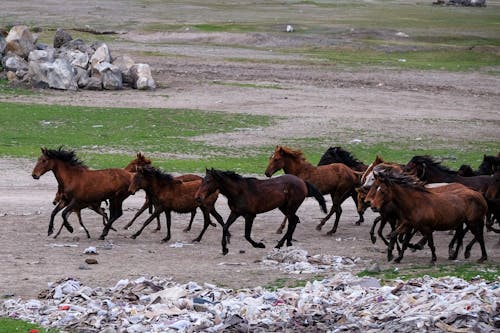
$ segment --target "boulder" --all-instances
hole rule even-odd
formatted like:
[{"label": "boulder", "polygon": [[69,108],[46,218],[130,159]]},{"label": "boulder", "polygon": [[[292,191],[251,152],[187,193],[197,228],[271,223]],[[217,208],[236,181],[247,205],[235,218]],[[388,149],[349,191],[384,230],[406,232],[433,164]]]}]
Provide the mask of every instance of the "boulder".
[{"label": "boulder", "polygon": [[56,51],[52,48],[46,48],[48,49],[40,50],[35,50],[31,51],[28,57],[29,62],[30,61],[36,61],[53,62],[55,57],[54,55]]},{"label": "boulder", "polygon": [[104,89],[111,90],[115,90],[122,89],[123,85],[122,81],[122,77],[120,69],[116,66],[108,62],[101,62],[101,63],[94,65],[92,69],[92,74],[91,72],[92,77],[97,77],[102,79],[102,84]]},{"label": "boulder", "polygon": [[64,90],[77,90],[78,88],[76,76],[70,63],[64,59],[58,58],[51,62],[31,61],[29,64],[29,68],[28,72],[29,78],[33,86],[37,88],[52,88]]},{"label": "boulder", "polygon": [[98,77],[89,77],[89,79],[87,85],[86,84],[85,89],[90,90],[102,90],[103,88],[102,82],[102,78]]},{"label": "boulder", "polygon": [[6,47],[7,42],[5,37],[1,34],[0,35],[0,57],[3,54]]},{"label": "boulder", "polygon": [[59,57],[63,58],[67,60],[71,63],[72,66],[77,67],[84,69],[88,69],[89,58],[88,54],[79,50],[73,50],[69,49],[67,50],[61,50],[59,53]]},{"label": "boulder", "polygon": [[57,28],[56,32],[54,36],[53,43],[53,47],[55,48],[59,48],[63,46],[66,43],[72,40],[73,39],[71,35],[67,32],[60,28]]},{"label": "boulder", "polygon": [[21,57],[15,54],[11,53],[8,53],[2,60],[3,66],[6,71],[9,71],[16,72],[23,69],[27,70],[28,68],[28,62]]},{"label": "boulder", "polygon": [[122,75],[122,81],[125,83],[131,83],[132,81],[131,77],[130,72],[131,67],[135,64],[133,60],[129,56],[125,55],[121,56],[117,56],[113,61],[113,65],[117,66],[120,70]]},{"label": "boulder", "polygon": [[25,59],[27,59],[30,52],[35,49],[36,39],[31,33],[28,27],[23,25],[19,25],[11,28],[6,38],[6,42],[7,42],[5,50],[7,52],[11,52]]},{"label": "boulder", "polygon": [[148,64],[134,64],[130,69],[130,73],[132,82],[131,83],[132,87],[138,89],[143,90],[154,89],[156,88],[155,83],[152,77],[150,68]]},{"label": "boulder", "polygon": [[89,81],[90,79],[88,70],[84,69],[80,67],[75,67],[76,73],[76,78],[77,84],[79,88],[85,88],[89,83]]},{"label": "boulder", "polygon": [[91,68],[103,62],[111,63],[111,56],[107,44],[103,43],[99,43],[95,45],[95,51],[92,55],[90,59]]}]

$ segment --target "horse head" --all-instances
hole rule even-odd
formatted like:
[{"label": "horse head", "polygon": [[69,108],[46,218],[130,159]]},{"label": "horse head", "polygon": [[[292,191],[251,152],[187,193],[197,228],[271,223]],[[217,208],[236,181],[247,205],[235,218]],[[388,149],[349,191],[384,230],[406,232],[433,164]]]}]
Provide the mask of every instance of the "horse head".
[{"label": "horse head", "polygon": [[205,199],[207,197],[213,193],[218,190],[218,184],[217,177],[219,176],[217,170],[212,168],[210,169],[206,169],[206,173],[204,178],[202,180],[201,184],[199,188],[195,194],[195,199],[200,205]]},{"label": "horse head", "polygon": [[42,155],[39,157],[32,171],[32,176],[34,179],[38,179],[44,174],[48,171],[53,170],[51,169],[55,166],[52,160],[49,156],[49,152],[47,148],[42,147],[41,150]]}]

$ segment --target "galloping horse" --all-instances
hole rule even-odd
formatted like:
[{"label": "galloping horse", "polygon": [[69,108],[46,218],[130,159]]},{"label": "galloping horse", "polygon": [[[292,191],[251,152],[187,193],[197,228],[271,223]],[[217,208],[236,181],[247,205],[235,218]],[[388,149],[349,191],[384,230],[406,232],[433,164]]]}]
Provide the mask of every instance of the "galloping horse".
[{"label": "galloping horse", "polygon": [[159,169],[148,166],[139,169],[133,178],[128,190],[133,194],[140,189],[144,189],[149,195],[155,209],[154,213],[144,222],[142,227],[131,237],[135,239],[152,220],[164,212],[167,219],[167,236],[161,241],[166,243],[171,237],[171,212],[184,213],[192,213],[199,206],[204,216],[204,226],[199,236],[192,241],[200,241],[210,222],[210,214],[213,215],[222,226],[224,225],[223,219],[215,209],[214,204],[218,197],[218,193],[214,193],[202,202],[198,202],[195,197],[195,194],[198,190],[202,181],[201,179],[185,182],[175,178]]},{"label": "galloping horse", "polygon": [[62,189],[65,196],[69,201],[62,214],[64,223],[68,230],[72,229],[67,220],[68,215],[75,209],[82,209],[94,203],[109,200],[110,217],[101,234],[100,239],[104,239],[112,225],[113,222],[123,214],[122,205],[123,201],[129,196],[128,188],[131,178],[131,173],[123,169],[119,168],[96,170],[90,170],[78,159],[73,151],[68,151],[61,148],[54,150],[45,148],[41,148],[42,155],[39,158],[32,172],[32,178],[37,179],[48,171],[52,171]]},{"label": "galloping horse", "polygon": [[[484,219],[487,209],[487,203],[481,194],[462,185],[458,184],[444,185],[449,187],[449,190],[432,191],[426,188],[423,183],[413,176],[402,174],[387,174],[382,172],[375,175],[376,179],[369,192],[366,199],[370,202],[372,209],[377,210],[389,203],[394,205],[398,218],[398,226],[391,236],[391,242],[394,242],[398,234],[406,233],[412,229],[419,230],[427,241],[432,253],[432,262],[436,261],[435,248],[432,233],[436,230],[456,230],[454,238],[458,240],[457,246],[454,254],[450,253],[450,259],[456,259],[464,235],[463,224],[472,232],[481,247],[482,255],[478,262],[486,261],[487,257],[483,236]],[[404,240],[402,252],[394,261],[399,263],[405,250],[408,245],[409,237]]]},{"label": "galloping horse", "polygon": [[323,196],[313,185],[293,175],[285,175],[267,180],[260,180],[255,178],[243,177],[233,172],[207,169],[201,186],[196,194],[197,199],[201,201],[217,191],[227,197],[230,214],[223,228],[222,245],[222,251],[225,256],[228,252],[227,245],[229,238],[229,228],[239,216],[243,216],[245,220],[245,239],[257,248],[264,248],[265,244],[255,242],[251,237],[252,226],[256,215],[278,208],[289,220],[287,231],[275,248],[282,247],[286,239],[288,247],[292,245],[292,237],[296,224],[300,222],[296,212],[306,197],[312,195],[318,201],[322,209],[326,214],[326,205]]},{"label": "galloping horse", "polygon": [[[70,200],[66,196],[63,189],[62,184],[59,184],[57,192],[54,201],[53,199],[54,204],[57,204],[52,213],[51,218],[49,224],[49,235],[52,233],[54,218],[57,213],[69,204]],[[130,172],[134,172],[138,167],[151,164],[151,160],[147,158],[140,152],[136,154],[136,158],[129,163],[124,169]],[[109,220],[104,208],[101,207],[101,203],[100,202],[96,203],[92,203],[87,206],[103,217],[103,225],[105,226],[108,220]],[[77,216],[80,224],[85,231],[89,239],[90,235],[86,228],[83,224],[81,217],[81,208],[76,208],[72,210],[77,214]],[[66,225],[63,223],[54,237],[55,239],[61,233],[62,227]],[[72,227],[70,231],[68,228],[68,231],[73,232]],[[116,231],[113,227],[112,230]]]},{"label": "galloping horse", "polygon": [[457,173],[462,176],[470,176],[487,175],[491,175],[500,170],[500,152],[497,156],[489,155],[483,155],[483,162],[479,165],[478,169],[474,171],[470,165],[461,165]]},{"label": "galloping horse", "polygon": [[[340,147],[330,147],[321,157],[318,166],[330,164],[335,163],[342,163],[346,165],[355,171],[360,172],[365,172],[368,166],[353,156],[353,154],[344,149]],[[357,226],[358,225],[364,222],[364,217],[363,215],[367,207],[358,204],[358,195],[355,189],[351,194],[351,197],[355,204],[356,205],[359,217],[358,221],[356,221]]]},{"label": "galloping horse", "polygon": [[326,234],[331,235],[336,232],[339,220],[342,213],[341,205],[352,193],[359,184],[359,176],[350,168],[342,163],[335,163],[316,167],[304,159],[302,151],[292,149],[284,146],[276,146],[274,153],[270,157],[268,166],[265,171],[265,176],[270,177],[277,171],[281,169],[287,174],[292,174],[304,180],[309,182],[319,189],[322,194],[330,194],[332,199],[332,207],[326,217],[322,219],[319,225],[315,229],[320,230],[327,220],[336,212],[335,222],[333,228]]}]

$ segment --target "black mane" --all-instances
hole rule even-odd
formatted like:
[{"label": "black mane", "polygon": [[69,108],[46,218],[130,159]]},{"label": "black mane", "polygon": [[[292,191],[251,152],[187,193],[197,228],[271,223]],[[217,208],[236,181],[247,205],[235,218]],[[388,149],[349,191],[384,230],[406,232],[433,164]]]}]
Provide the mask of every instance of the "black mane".
[{"label": "black mane", "polygon": [[333,163],[343,163],[351,168],[359,166],[365,166],[363,162],[362,162],[356,158],[349,152],[340,147],[330,147],[322,156],[318,164],[318,165],[325,165]]},{"label": "black mane", "polygon": [[148,165],[138,168],[138,172],[143,175],[147,177],[155,178],[165,182],[171,183],[174,179],[172,175],[167,173],[160,169],[153,166]]},{"label": "black mane", "polygon": [[65,150],[61,147],[57,148],[59,149],[49,149],[45,148],[43,149],[43,153],[47,158],[60,160],[72,166],[77,166],[87,168],[87,167],[82,161],[77,158],[75,152],[72,150]]},{"label": "black mane", "polygon": [[376,177],[378,179],[385,183],[390,185],[394,184],[399,185],[421,191],[428,191],[425,187],[425,183],[416,177],[412,175],[404,173],[395,172],[391,169],[386,169],[384,170],[380,170]]},{"label": "black mane", "polygon": [[416,164],[421,165],[425,164],[428,167],[433,167],[439,170],[439,171],[447,173],[456,175],[457,173],[458,172],[454,171],[447,167],[442,165],[441,164],[440,162],[436,161],[431,157],[427,155],[423,155],[425,156],[415,156],[411,159],[409,163],[413,163]]}]

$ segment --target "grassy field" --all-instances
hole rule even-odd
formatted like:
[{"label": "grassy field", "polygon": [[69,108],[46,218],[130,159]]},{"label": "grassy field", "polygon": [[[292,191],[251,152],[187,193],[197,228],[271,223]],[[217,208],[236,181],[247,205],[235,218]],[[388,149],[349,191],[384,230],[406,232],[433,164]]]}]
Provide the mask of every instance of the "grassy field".
[{"label": "grassy field", "polygon": [[[125,166],[133,157],[137,151],[141,151],[152,157],[156,164],[171,172],[202,172],[208,167],[234,170],[241,173],[261,175],[267,164],[268,158],[274,147],[268,146],[237,148],[215,146],[206,141],[193,140],[197,135],[237,131],[241,128],[260,128],[268,126],[275,121],[273,117],[189,110],[102,108],[59,106],[55,105],[30,105],[11,103],[0,103],[0,128],[2,132],[0,139],[0,156],[35,158],[40,155],[40,147],[73,149],[88,166],[94,168],[117,167]],[[476,168],[482,160],[483,154],[495,154],[498,147],[497,142],[468,142],[467,150],[461,149],[451,150],[444,147],[431,150],[410,149],[398,142],[382,142],[370,145],[343,145],[359,159],[368,163],[378,154],[388,160],[405,164],[413,155],[427,154],[444,159],[446,165],[455,168],[463,164],[469,164]],[[286,144],[303,149],[308,160],[315,164],[329,146],[330,138],[319,138],[315,139],[290,139]]]}]

